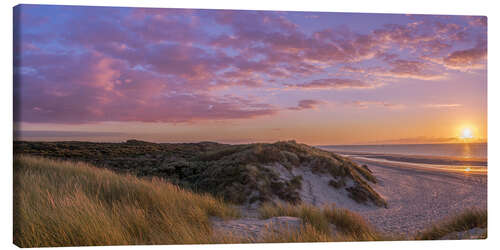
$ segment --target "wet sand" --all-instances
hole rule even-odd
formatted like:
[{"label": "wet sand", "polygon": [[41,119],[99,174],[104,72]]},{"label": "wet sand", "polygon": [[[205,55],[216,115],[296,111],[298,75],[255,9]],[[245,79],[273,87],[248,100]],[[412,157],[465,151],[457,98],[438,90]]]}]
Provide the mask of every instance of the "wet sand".
[{"label": "wet sand", "polygon": [[379,159],[392,161],[412,163],[433,164],[438,165],[461,166],[480,166],[484,167],[487,166],[487,159],[481,158],[452,157],[440,156],[426,156],[410,155],[388,154],[368,153],[348,152],[334,151],[337,153],[349,157],[360,157],[374,159]]}]

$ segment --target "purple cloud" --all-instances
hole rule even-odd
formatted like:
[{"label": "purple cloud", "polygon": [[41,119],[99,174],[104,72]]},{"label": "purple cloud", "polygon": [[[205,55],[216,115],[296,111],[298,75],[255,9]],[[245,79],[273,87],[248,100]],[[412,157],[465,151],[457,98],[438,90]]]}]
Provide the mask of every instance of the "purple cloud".
[{"label": "purple cloud", "polygon": [[[307,22],[319,22],[320,18],[310,18],[311,13],[303,13],[305,21],[282,12],[210,10],[101,8],[95,7],[60,7],[54,10],[72,15],[53,15],[45,10],[37,10],[40,6],[20,6],[16,11],[22,27],[17,30],[14,60],[15,74],[15,99],[22,100],[16,108],[15,121],[76,123],[110,121],[146,121],[181,122],[216,119],[240,119],[271,115],[287,108],[258,101],[242,91],[240,96],[222,96],[218,91],[230,88],[260,91],[267,89],[321,90],[332,91],[347,89],[370,90],[401,79],[438,80],[445,76],[444,70],[469,70],[485,68],[486,52],[486,41],[471,45],[474,41],[484,39],[485,18],[480,17],[459,21],[445,21],[423,16],[407,22],[388,24],[356,32],[347,26],[325,23],[311,29]],[[304,93],[296,107],[288,108],[292,110],[312,109],[322,103]],[[317,79],[304,82],[300,79]]]},{"label": "purple cloud", "polygon": [[358,108],[363,108],[361,109],[372,107],[381,107],[391,109],[401,109],[405,108],[405,105],[400,104],[390,103],[382,101],[354,101],[346,103],[346,105]]},{"label": "purple cloud", "polygon": [[449,68],[463,70],[471,69],[484,68],[487,55],[486,48],[470,48],[472,49],[461,50],[455,51],[448,56],[443,59],[444,65]]},{"label": "purple cloud", "polygon": [[299,110],[312,109],[316,109],[317,107],[325,102],[318,100],[304,99],[306,100],[300,100],[297,105],[296,107],[291,107],[288,109],[293,110]]},{"label": "purple cloud", "polygon": [[343,89],[350,88],[359,89],[374,88],[381,85],[381,83],[371,82],[371,83],[355,79],[333,78],[327,78],[323,79],[314,80],[303,84],[287,85],[287,86],[292,89],[318,90],[333,89]]}]

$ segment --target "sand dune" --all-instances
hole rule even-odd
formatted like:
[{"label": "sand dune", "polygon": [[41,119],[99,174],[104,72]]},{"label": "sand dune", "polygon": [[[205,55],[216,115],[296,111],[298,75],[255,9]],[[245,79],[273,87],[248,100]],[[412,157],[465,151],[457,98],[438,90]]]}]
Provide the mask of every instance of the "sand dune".
[{"label": "sand dune", "polygon": [[[360,164],[367,164],[379,182],[371,186],[389,203],[387,208],[358,203],[348,198],[345,190],[335,190],[328,186],[328,179],[324,176],[315,174],[303,168],[294,168],[293,175],[303,175],[303,184],[300,194],[303,202],[318,206],[334,203],[338,206],[359,213],[381,232],[406,238],[410,238],[419,232],[448,217],[472,207],[486,209],[487,205],[487,177],[485,172],[474,172],[452,171],[435,168],[417,167],[412,164],[387,162],[355,157],[351,159]],[[254,237],[260,233],[270,221],[257,219],[257,214],[255,210],[243,209],[248,217],[228,222],[215,222],[217,230],[232,231],[239,235],[248,235]],[[283,175],[290,174],[284,172]]]}]

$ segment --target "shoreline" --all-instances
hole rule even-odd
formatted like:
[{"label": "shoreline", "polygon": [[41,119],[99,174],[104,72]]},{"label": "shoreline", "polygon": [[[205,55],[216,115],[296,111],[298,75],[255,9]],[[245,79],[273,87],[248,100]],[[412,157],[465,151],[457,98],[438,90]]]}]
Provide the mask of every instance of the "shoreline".
[{"label": "shoreline", "polygon": [[334,150],[326,148],[320,148],[320,149],[331,152],[339,154],[350,158],[355,157],[363,157],[375,159],[382,159],[399,162],[418,163],[440,165],[467,166],[480,166],[487,167],[487,158],[473,157],[442,156],[428,155],[403,154],[397,153],[384,153],[364,152],[352,151]]},{"label": "shoreline", "polygon": [[446,173],[451,174],[453,173],[458,174],[477,174],[486,175],[488,171],[487,172],[487,167],[483,166],[473,165],[452,165],[434,164],[418,163],[397,161],[375,158],[371,158],[355,156],[346,156],[354,161],[362,165],[365,164],[369,164],[382,165],[386,167],[405,169],[409,171],[430,171]]}]

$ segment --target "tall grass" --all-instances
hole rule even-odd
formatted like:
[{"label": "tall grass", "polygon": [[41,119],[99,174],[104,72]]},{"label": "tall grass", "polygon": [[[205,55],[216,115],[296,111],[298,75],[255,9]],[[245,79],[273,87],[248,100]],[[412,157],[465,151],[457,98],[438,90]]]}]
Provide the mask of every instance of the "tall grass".
[{"label": "tall grass", "polygon": [[288,228],[284,228],[278,231],[270,231],[266,232],[263,238],[259,240],[259,242],[266,243],[276,243],[299,242],[323,242],[342,241],[330,234],[317,230],[313,225],[309,224],[304,224],[297,230],[291,230]]},{"label": "tall grass", "polygon": [[[417,237],[418,240],[435,240],[440,239],[446,235],[450,233],[467,231],[474,228],[487,228],[487,214],[486,210],[470,209],[461,213],[432,226],[431,228],[420,233]],[[480,237],[482,238],[486,238],[486,232]]]},{"label": "tall grass", "polygon": [[[274,205],[270,203],[264,203],[259,209],[260,216],[263,218],[267,218],[279,216],[289,216],[301,218],[304,225],[312,227],[315,231],[312,231],[306,227],[301,230],[311,235],[325,234],[333,240],[339,241],[364,240],[380,240],[384,239],[383,236],[378,233],[359,215],[342,208],[338,208],[334,205],[326,206],[320,208],[304,203],[298,205],[284,204],[280,204]],[[335,225],[336,232],[332,232],[332,224]],[[288,233],[283,236],[287,237],[294,234]],[[332,234],[337,234],[335,238],[332,238]]]},{"label": "tall grass", "polygon": [[14,243],[21,247],[81,246],[92,245],[168,244],[208,243],[221,242],[232,242],[236,240],[229,237],[219,237],[215,239],[212,233],[209,216],[228,218],[238,217],[238,210],[211,196],[195,194],[181,189],[176,186],[157,179],[145,180],[130,176],[119,175],[107,170],[95,168],[88,164],[77,162],[57,161],[31,156],[15,156],[14,164]]},{"label": "tall grass", "polygon": [[334,224],[339,231],[345,236],[349,237],[353,240],[357,240],[361,241],[368,240],[384,240],[388,239],[387,236],[383,236],[379,233],[362,217],[360,215],[343,208],[338,208],[333,205],[324,207],[323,212],[324,215],[330,223]]}]

